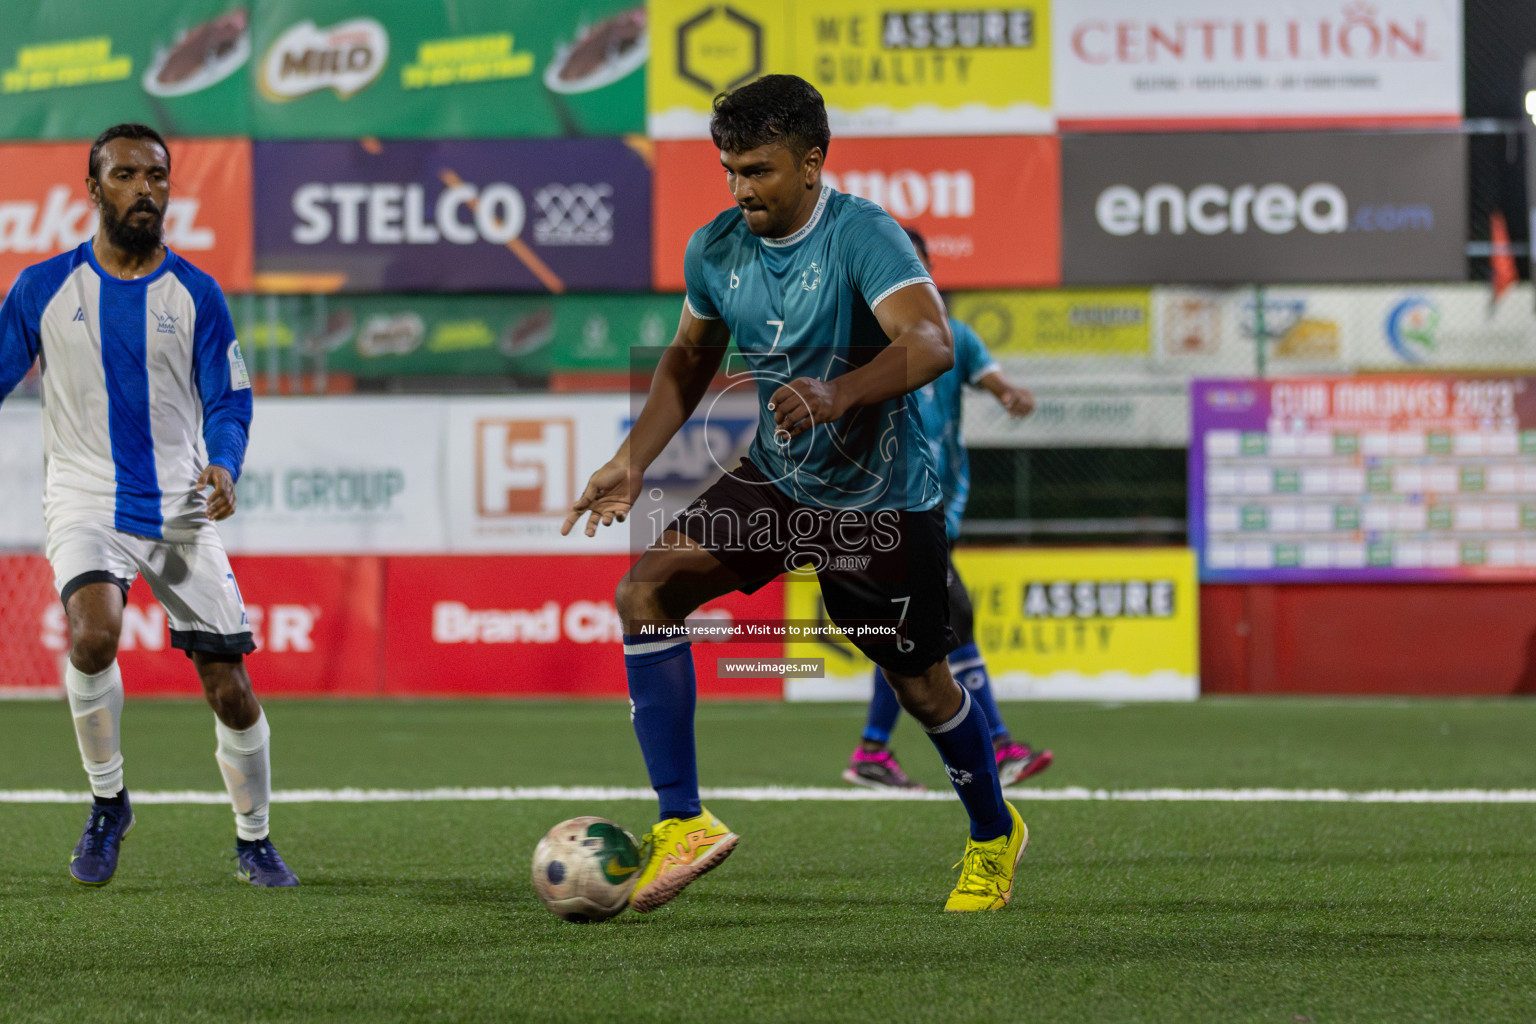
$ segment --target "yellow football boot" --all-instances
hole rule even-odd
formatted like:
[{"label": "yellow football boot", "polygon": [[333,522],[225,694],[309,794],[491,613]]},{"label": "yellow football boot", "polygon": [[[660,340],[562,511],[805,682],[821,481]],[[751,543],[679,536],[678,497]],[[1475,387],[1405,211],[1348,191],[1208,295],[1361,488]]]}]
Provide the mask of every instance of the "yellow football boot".
[{"label": "yellow football boot", "polygon": [[661,821],[644,838],[641,848],[646,861],[629,899],[630,907],[644,914],[664,905],[695,880],[725,860],[739,842],[739,837],[705,807],[699,815],[684,819],[674,818]]},{"label": "yellow football boot", "polygon": [[1013,824],[1010,834],[983,842],[969,839],[962,862],[955,866],[962,867],[960,879],[945,904],[946,912],[965,912],[999,910],[1006,906],[1011,898],[1016,867],[1028,844],[1028,829],[1019,813],[1011,804],[1007,805]]}]

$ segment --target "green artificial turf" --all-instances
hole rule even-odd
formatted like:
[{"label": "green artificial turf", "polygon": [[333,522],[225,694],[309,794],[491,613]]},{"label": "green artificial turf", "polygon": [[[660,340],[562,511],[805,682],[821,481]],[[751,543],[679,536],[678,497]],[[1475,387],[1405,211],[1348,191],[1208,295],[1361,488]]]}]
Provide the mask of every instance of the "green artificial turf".
[{"label": "green artificial turf", "polygon": [[[584,927],[556,921],[530,895],[527,858],[547,827],[572,814],[600,813],[642,832],[654,807],[638,801],[276,805],[272,835],[305,883],[298,891],[258,891],[234,882],[228,807],[141,805],[115,881],[95,891],[71,883],[65,865],[84,818],[82,806],[0,804],[0,1022],[17,1021],[885,1021],[1533,1021],[1536,1010],[1536,805],[1025,802],[1032,838],[1013,904],[1001,914],[946,916],[940,910],[963,845],[964,820],[956,803],[720,802],[710,804],[744,839],[732,859],[663,910]],[[1027,784],[1056,787],[1536,788],[1536,702],[1228,701],[1159,706],[1005,705],[1005,715],[1023,736],[1057,750],[1057,765]],[[623,704],[271,702],[278,788],[644,784]],[[705,704],[698,715],[704,785],[834,785],[863,718],[854,706]],[[123,719],[130,788],[217,790],[210,712],[192,704],[131,701]],[[0,703],[0,790],[84,787],[66,711],[61,703]],[[942,770],[919,730],[905,722],[896,743],[913,774],[936,785]]]}]

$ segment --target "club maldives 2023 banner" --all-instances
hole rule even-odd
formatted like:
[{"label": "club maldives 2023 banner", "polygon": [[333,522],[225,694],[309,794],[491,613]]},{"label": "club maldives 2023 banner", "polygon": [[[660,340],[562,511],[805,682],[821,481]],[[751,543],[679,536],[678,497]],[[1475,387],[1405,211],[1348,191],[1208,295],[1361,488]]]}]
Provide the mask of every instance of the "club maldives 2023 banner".
[{"label": "club maldives 2023 banner", "polygon": [[1204,582],[1365,582],[1536,579],[1536,378],[1491,374],[1194,381],[1191,396],[1193,430],[1189,452],[1189,532]]}]

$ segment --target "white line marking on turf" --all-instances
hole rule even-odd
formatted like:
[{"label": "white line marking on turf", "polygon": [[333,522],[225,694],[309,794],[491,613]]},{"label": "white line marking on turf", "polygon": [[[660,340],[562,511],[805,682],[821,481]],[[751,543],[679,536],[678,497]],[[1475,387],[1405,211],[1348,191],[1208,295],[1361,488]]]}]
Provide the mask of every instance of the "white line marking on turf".
[{"label": "white line marking on turf", "polygon": [[[1339,789],[1174,789],[1111,790],[1065,787],[1053,789],[1011,788],[1004,793],[1019,801],[1191,802],[1265,803],[1286,802],[1419,804],[1536,804],[1536,789],[1496,790],[1477,789],[1348,791]],[[387,803],[476,801],[611,801],[655,799],[649,788],[544,786],[407,789],[304,789],[275,791],[274,803]],[[956,799],[951,791],[896,791],[844,788],[743,787],[703,789],[703,799],[766,802],[824,801],[832,802],[947,801]],[[130,797],[135,804],[227,805],[230,797],[222,791],[134,791]],[[0,803],[43,804],[74,804],[88,802],[89,793],[63,790],[0,790]]]}]

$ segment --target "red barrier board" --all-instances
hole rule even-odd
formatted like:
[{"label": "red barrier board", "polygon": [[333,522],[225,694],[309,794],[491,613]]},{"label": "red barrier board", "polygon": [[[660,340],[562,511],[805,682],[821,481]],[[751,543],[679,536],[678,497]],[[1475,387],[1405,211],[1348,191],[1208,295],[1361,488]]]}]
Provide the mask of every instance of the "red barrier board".
[{"label": "red barrier board", "polygon": [[[256,691],[259,695],[364,696],[379,692],[383,560],[376,557],[236,557],[231,559],[259,650],[247,660]],[[0,687],[45,691],[60,686],[62,659],[68,648],[68,625],[46,561],[40,555],[0,556],[0,575],[7,583],[0,611]],[[132,586],[124,612],[118,658],[129,695],[200,696],[198,678],[184,653],[171,647],[166,614],[141,578]]]},{"label": "red barrier board", "polygon": [[1365,696],[1506,696],[1536,694],[1536,585],[1525,583],[1396,583],[1388,584],[1293,584],[1203,585],[1200,593],[1201,684],[1204,693],[1360,695]]},{"label": "red barrier board", "polygon": [[[1052,286],[1060,282],[1060,141],[1051,135],[906,139],[838,138],[831,143],[824,181],[837,189],[877,201],[903,225],[913,227],[926,237],[936,281],[941,288],[1003,288]],[[656,142],[653,248],[653,276],[656,289],[678,291],[684,289],[683,256],[690,235],[733,204],[719,161],[719,150],[706,140]]]},{"label": "red barrier board", "polygon": [[[614,588],[633,561],[628,554],[483,557],[401,557],[388,559],[385,593],[385,691],[392,694],[570,697],[615,697],[628,693],[622,654],[622,630],[613,602]],[[694,643],[700,697],[778,698],[783,682],[775,678],[718,679],[717,657],[783,657],[782,642]],[[715,619],[783,619],[783,586],[776,582],[750,596],[733,594],[707,604],[701,613]]]},{"label": "red barrier board", "polygon": [[[171,140],[171,195],[164,222],[166,244],[217,280],[227,294],[251,290],[254,259],[252,220],[251,143],[246,139]],[[97,216],[85,188],[89,143],[64,143],[24,143],[0,145],[0,157],[9,169],[0,183],[0,291],[7,289],[24,268],[75,247],[94,233]]]},{"label": "red barrier board", "polygon": [[24,695],[35,689],[40,693],[54,690],[61,685],[62,659],[65,647],[50,630],[50,612],[55,610],[59,629],[63,629],[63,615],[53,585],[51,567],[41,554],[0,554],[0,692]]}]

